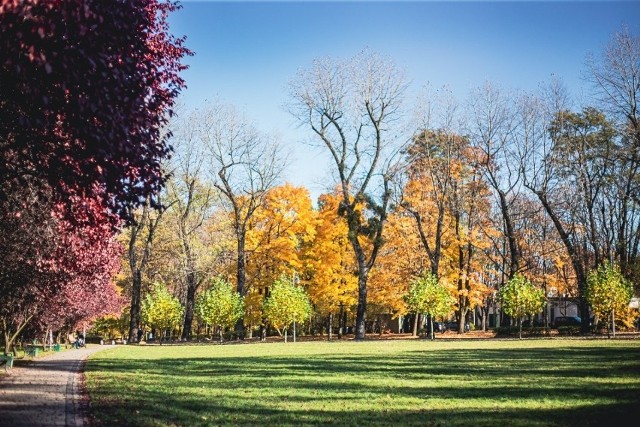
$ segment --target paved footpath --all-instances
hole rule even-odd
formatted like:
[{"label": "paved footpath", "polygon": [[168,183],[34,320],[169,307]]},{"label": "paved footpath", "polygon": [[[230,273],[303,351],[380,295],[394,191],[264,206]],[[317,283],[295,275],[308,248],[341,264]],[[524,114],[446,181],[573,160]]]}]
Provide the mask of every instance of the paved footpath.
[{"label": "paved footpath", "polygon": [[54,426],[79,427],[88,425],[87,419],[86,406],[82,404],[81,381],[81,372],[84,361],[90,354],[105,348],[101,346],[89,346],[88,348],[74,349],[58,352],[54,352],[46,356],[37,358],[25,365],[11,369],[8,374],[4,376],[4,368],[0,374],[0,427],[6,427],[45,427]]}]

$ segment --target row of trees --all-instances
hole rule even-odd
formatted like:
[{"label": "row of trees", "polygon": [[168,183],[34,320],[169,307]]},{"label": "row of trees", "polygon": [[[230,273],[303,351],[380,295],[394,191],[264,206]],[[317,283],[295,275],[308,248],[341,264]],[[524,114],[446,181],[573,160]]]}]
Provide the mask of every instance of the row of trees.
[{"label": "row of trees", "polygon": [[[195,303],[195,310],[199,330],[205,327],[205,335],[209,330],[212,336],[217,330],[221,343],[226,329],[234,327],[237,321],[243,317],[245,308],[243,299],[236,291],[232,285],[223,279],[217,278],[206,291],[200,294]],[[274,282],[269,294],[265,299],[262,305],[262,310],[265,321],[287,339],[289,327],[293,326],[293,338],[296,339],[296,323],[305,323],[311,315],[312,307],[306,292],[292,280],[282,276]],[[184,308],[176,297],[169,293],[165,285],[155,285],[153,289],[145,298],[142,305],[142,316],[143,322],[147,327],[160,333],[159,339],[167,338],[171,339],[173,331],[185,326],[183,322]],[[266,327],[264,331],[266,339]]]},{"label": "row of trees", "polygon": [[[312,316],[313,308],[309,297],[302,287],[292,279],[282,276],[275,281],[260,307],[263,317],[261,328],[262,339],[266,339],[267,326],[273,327],[287,341],[288,329],[293,326],[294,343],[296,338],[296,323],[305,324]],[[217,331],[221,343],[226,330],[233,327],[245,314],[244,300],[230,283],[218,276],[207,290],[200,294],[195,303],[195,310],[199,337],[204,326],[205,335],[212,335]],[[611,328],[615,337],[615,312],[623,313],[628,312],[628,304],[633,292],[632,284],[625,279],[617,267],[607,263],[588,275],[587,298],[595,315]],[[435,339],[433,319],[447,319],[457,303],[450,289],[428,271],[423,277],[414,278],[410,283],[404,297],[407,309],[428,316],[431,339]],[[142,303],[142,319],[147,328],[156,332],[158,340],[171,339],[173,332],[185,326],[183,322],[184,308],[178,299],[170,293],[165,285],[155,284]],[[538,314],[544,306],[545,296],[543,290],[521,274],[517,274],[499,289],[497,299],[505,314],[516,320],[521,338],[524,317]],[[98,329],[111,334],[118,324],[108,325],[98,325]]]},{"label": "row of trees", "polygon": [[[615,35],[601,56],[588,58],[587,76],[595,92],[591,104],[576,111],[560,81],[554,78],[534,93],[509,92],[489,84],[474,90],[462,106],[445,89],[426,95],[411,126],[405,126],[405,77],[390,60],[367,50],[347,60],[318,59],[292,79],[289,110],[331,158],[335,186],[320,198],[314,210],[306,189],[276,184],[287,159],[275,140],[258,132],[249,121],[232,108],[219,103],[183,115],[173,126],[176,155],[168,167],[174,174],[164,194],[165,211],[143,211],[140,223],[150,225],[129,230],[130,254],[138,250],[146,260],[153,245],[158,260],[167,254],[172,261],[147,261],[145,278],[175,284],[174,292],[185,304],[183,338],[189,338],[197,292],[209,276],[222,274],[229,278],[245,301],[245,314],[235,327],[240,336],[263,324],[262,304],[269,285],[281,274],[298,275],[318,314],[342,323],[346,313],[355,314],[356,338],[364,338],[368,316],[386,313],[397,315],[409,310],[404,297],[412,280],[429,272],[433,280],[446,286],[455,301],[455,315],[461,327],[472,310],[486,323],[489,308],[510,279],[523,275],[546,295],[569,295],[578,299],[585,332],[591,315],[587,293],[589,273],[607,264],[616,265],[625,279],[638,284],[640,230],[638,188],[639,147],[638,108],[640,41],[625,30]],[[133,278],[142,272],[130,261]],[[140,290],[135,278],[132,302]],[[132,304],[132,329],[137,308]]]},{"label": "row of trees", "polygon": [[171,2],[144,0],[111,3],[64,0],[54,3],[36,0],[2,2],[0,6],[0,235],[0,324],[6,352],[10,351],[14,341],[22,334],[33,337],[51,330],[69,330],[81,322],[118,309],[122,302],[112,280],[120,267],[121,247],[115,236],[143,200],[153,201],[166,179],[160,166],[169,153],[166,135],[162,133],[177,95],[185,85],[178,73],[185,68],[180,58],[191,53],[183,46],[183,41],[168,34],[167,16],[178,6]]},{"label": "row of trees", "polygon": [[476,90],[462,107],[445,91],[426,95],[413,124],[406,126],[406,76],[388,59],[367,50],[349,59],[318,59],[291,79],[289,110],[331,159],[334,181],[315,209],[306,190],[279,182],[287,160],[276,139],[261,133],[241,114],[220,102],[188,113],[169,123],[175,98],[183,87],[181,58],[192,53],[167,32],[167,17],[178,5],[167,1],[139,0],[106,6],[66,0],[54,9],[38,0],[0,5],[3,47],[0,52],[0,254],[0,317],[7,352],[19,334],[60,330],[117,308],[121,302],[112,281],[124,245],[127,269],[121,269],[119,282],[129,302],[129,339],[136,339],[151,282],[168,283],[167,295],[177,296],[182,306],[182,338],[191,338],[199,295],[205,295],[212,278],[221,276],[231,283],[245,307],[234,332],[245,337],[266,323],[267,297],[280,276],[295,277],[308,294],[317,314],[344,327],[348,315],[354,315],[356,338],[364,338],[367,324],[378,314],[398,315],[415,308],[407,305],[408,284],[430,272],[430,280],[448,289],[461,327],[471,309],[485,321],[489,306],[508,282],[522,274],[546,294],[557,292],[578,297],[585,331],[589,317],[589,273],[614,263],[624,278],[636,284],[639,272],[638,123],[639,39],[625,31],[616,34],[601,56],[589,59],[586,73],[594,89],[590,104],[576,109],[556,79],[535,93],[508,93],[490,84]]}]

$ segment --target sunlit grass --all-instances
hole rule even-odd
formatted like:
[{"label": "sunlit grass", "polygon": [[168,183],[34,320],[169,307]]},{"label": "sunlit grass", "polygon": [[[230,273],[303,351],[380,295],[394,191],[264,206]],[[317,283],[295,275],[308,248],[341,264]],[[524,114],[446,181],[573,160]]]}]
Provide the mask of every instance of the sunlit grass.
[{"label": "sunlit grass", "polygon": [[549,340],[435,341],[422,340],[315,342],[256,344],[115,347],[95,354],[86,366],[87,385],[91,398],[91,410],[99,425],[174,425],[187,426],[210,425],[418,425],[529,426],[614,425],[629,416],[636,416],[640,407],[640,340]]}]

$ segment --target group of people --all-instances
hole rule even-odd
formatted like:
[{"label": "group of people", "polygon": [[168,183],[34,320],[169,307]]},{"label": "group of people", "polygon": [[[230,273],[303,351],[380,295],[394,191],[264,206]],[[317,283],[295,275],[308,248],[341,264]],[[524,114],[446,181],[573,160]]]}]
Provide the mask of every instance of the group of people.
[{"label": "group of people", "polygon": [[73,348],[78,348],[83,347],[85,346],[84,335],[80,333],[75,334],[71,333],[70,333],[68,337],[68,341],[72,344]]}]

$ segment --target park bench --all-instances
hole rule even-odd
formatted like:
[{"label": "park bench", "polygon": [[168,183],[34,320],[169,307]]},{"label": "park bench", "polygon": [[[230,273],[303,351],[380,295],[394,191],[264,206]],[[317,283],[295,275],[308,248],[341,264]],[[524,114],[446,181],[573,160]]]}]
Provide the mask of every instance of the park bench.
[{"label": "park bench", "polygon": [[38,345],[27,345],[25,348],[25,354],[32,357],[37,357],[40,350],[40,346]]},{"label": "park bench", "polygon": [[25,346],[25,354],[32,357],[37,357],[40,351],[41,350],[45,352],[50,351],[56,351],[56,352],[61,350],[61,346],[57,343],[53,344],[41,344],[35,341],[33,344],[29,344]]},{"label": "park bench", "polygon": [[5,372],[9,370],[7,369],[12,369],[13,365],[14,358],[13,354],[10,354],[6,355],[0,355],[0,365],[4,365],[5,371]]},{"label": "park bench", "polygon": [[48,351],[55,351],[57,352],[61,350],[61,348],[60,344],[56,343],[54,344],[47,344],[43,345],[43,348],[45,352]]}]

